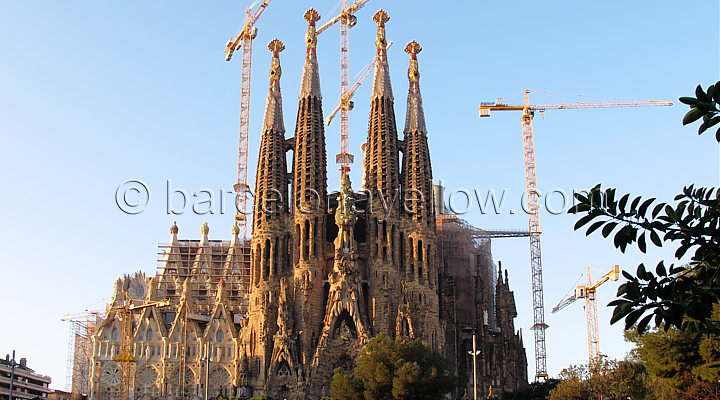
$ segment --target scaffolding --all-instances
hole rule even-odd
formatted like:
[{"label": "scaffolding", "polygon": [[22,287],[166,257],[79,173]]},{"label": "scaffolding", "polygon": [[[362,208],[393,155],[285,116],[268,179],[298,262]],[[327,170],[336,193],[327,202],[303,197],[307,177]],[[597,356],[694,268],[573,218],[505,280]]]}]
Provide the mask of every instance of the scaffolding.
[{"label": "scaffolding", "polygon": [[[213,299],[216,294],[218,284],[223,281],[228,295],[228,299],[244,313],[247,307],[247,301],[250,289],[250,240],[240,240],[236,243],[220,240],[209,240],[204,243],[199,240],[179,240],[171,244],[158,244],[158,268],[157,275],[158,289],[176,305],[181,295],[181,290],[179,286],[187,277],[191,278],[189,289],[194,297],[200,300],[207,299]],[[177,279],[166,279],[171,277]]]},{"label": "scaffolding", "polygon": [[89,386],[90,366],[92,355],[92,347],[91,336],[93,335],[98,322],[98,317],[94,315],[90,317],[81,317],[69,320],[70,324],[70,330],[68,348],[66,383],[66,390],[71,393],[71,400],[80,400],[89,393]]}]

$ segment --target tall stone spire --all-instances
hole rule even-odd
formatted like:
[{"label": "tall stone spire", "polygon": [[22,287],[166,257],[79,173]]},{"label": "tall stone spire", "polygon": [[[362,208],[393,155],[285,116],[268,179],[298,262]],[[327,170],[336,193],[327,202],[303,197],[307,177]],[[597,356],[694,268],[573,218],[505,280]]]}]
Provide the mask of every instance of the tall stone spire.
[{"label": "tall stone spire", "polygon": [[303,70],[301,83],[300,98],[310,96],[322,99],[319,80],[319,72],[317,63],[316,50],[317,43],[316,22],[321,19],[318,12],[312,8],[305,13],[304,18],[308,23],[308,31],[306,35],[306,58]]},{"label": "tall stone spire", "polygon": [[[403,255],[403,280],[407,282],[403,289],[417,294],[431,304],[438,302],[436,287],[439,273],[437,266],[435,220],[434,208],[432,202],[433,191],[431,166],[425,121],[419,85],[419,72],[417,55],[422,49],[418,42],[412,41],[404,49],[410,56],[408,73],[409,87],[404,138],[405,149],[404,153],[402,178],[403,188],[403,216],[405,232],[407,236],[407,248]],[[434,347],[439,346],[444,340],[437,310],[426,308],[415,303],[407,309],[412,318],[413,332],[427,341]]]},{"label": "tall stone spire", "polygon": [[256,179],[256,194],[253,212],[253,224],[250,259],[251,279],[246,328],[242,330],[241,341],[246,349],[249,365],[258,366],[251,373],[249,379],[258,383],[267,382],[268,376],[273,374],[270,356],[273,350],[273,341],[278,329],[277,322],[278,309],[277,296],[283,276],[291,274],[289,242],[290,243],[288,191],[288,177],[286,159],[286,147],[280,86],[281,71],[279,53],[285,48],[281,41],[274,39],[267,47],[272,53],[272,60],[270,72],[270,82],[263,124]]},{"label": "tall stone spire", "polygon": [[427,136],[427,132],[419,84],[420,75],[418,65],[417,55],[423,50],[416,41],[412,41],[405,47],[405,51],[411,56],[408,71],[409,87],[404,135],[405,149],[403,161],[403,199],[410,200],[406,202],[406,212],[411,220],[424,223],[433,232],[435,228],[435,220],[434,209],[432,205],[433,188],[432,183],[432,171]]},{"label": "tall stone spire", "polygon": [[304,370],[300,373],[306,374],[320,336],[323,317],[322,313],[318,313],[324,306],[323,282],[327,277],[326,257],[324,250],[326,239],[325,221],[327,206],[327,165],[322,107],[322,100],[316,54],[317,36],[315,26],[320,17],[316,10],[310,9],[303,15],[308,24],[306,39],[307,48],[302,78],[294,143],[293,162],[293,215],[295,238],[293,256],[294,293],[295,309],[293,314],[297,316],[296,332],[302,331],[299,340],[300,354],[297,360]]},{"label": "tall stone spire", "polygon": [[389,74],[389,68],[387,58],[387,47],[388,45],[385,34],[385,24],[390,18],[384,10],[380,10],[373,15],[373,21],[378,24],[377,31],[376,44],[378,60],[374,73],[373,92],[373,97],[385,97],[392,101],[394,101]]},{"label": "tall stone spire", "polygon": [[399,148],[394,110],[394,102],[390,80],[387,56],[387,42],[385,36],[385,23],[390,19],[385,11],[380,10],[372,18],[378,25],[376,42],[378,61],[375,66],[367,142],[364,160],[365,188],[368,197],[367,216],[369,249],[368,272],[370,291],[370,319],[375,334],[382,332],[394,337],[396,321],[395,317],[400,299],[399,290],[400,284],[398,270],[400,259],[401,238],[399,217],[401,204],[400,197]]},{"label": "tall stone spire", "polygon": [[364,160],[366,167],[366,188],[377,198],[375,191],[381,191],[383,196],[393,196],[399,188],[398,148],[397,131],[394,110],[394,100],[391,85],[386,51],[387,47],[385,36],[385,23],[390,19],[385,11],[380,10],[372,18],[378,25],[376,44],[379,59],[375,66],[373,87],[366,153]]}]

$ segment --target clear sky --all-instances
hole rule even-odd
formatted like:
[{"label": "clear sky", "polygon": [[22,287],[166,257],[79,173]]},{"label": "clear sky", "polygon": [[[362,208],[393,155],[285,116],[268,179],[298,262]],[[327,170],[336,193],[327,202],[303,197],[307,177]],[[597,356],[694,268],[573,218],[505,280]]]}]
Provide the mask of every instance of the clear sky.
[{"label": "clear sky", "polygon": [[[236,179],[240,59],[226,64],[223,53],[227,39],[237,32],[249,1],[76,2],[40,1],[0,1],[0,173],[2,185],[0,200],[0,277],[3,299],[0,309],[0,353],[14,350],[39,372],[52,376],[54,388],[65,388],[68,324],[60,321],[62,314],[103,307],[111,294],[115,278],[139,270],[155,274],[157,245],[167,240],[172,220],[177,220],[182,238],[198,238],[202,221],[209,221],[211,239],[229,239],[233,213],[219,214],[218,190],[231,188]],[[507,191],[503,212],[481,214],[475,205],[464,218],[482,228],[527,228],[527,216],[519,211],[525,183],[519,113],[494,113],[492,118],[479,120],[476,105],[529,88],[542,91],[624,99],[673,100],[718,80],[718,2],[703,0],[687,4],[675,1],[454,1],[371,0],[357,15],[359,24],[351,31],[351,75],[357,74],[374,56],[375,28],[370,16],[381,7],[391,15],[386,34],[396,43],[388,52],[400,132],[404,121],[408,56],[401,50],[413,38],[424,47],[418,58],[435,181],[442,180],[449,190]],[[718,183],[718,145],[710,135],[696,136],[696,127],[681,127],[686,105],[653,108],[549,111],[534,123],[539,189],[544,193],[559,189],[569,193],[602,182],[626,193],[651,194],[668,201],[687,183],[710,186]],[[590,265],[597,277],[615,263],[633,271],[640,261],[654,262],[673,253],[668,249],[620,254],[609,241],[572,231],[576,217],[541,213],[549,374],[555,375],[567,365],[587,361],[584,305],[577,303],[555,315],[549,312]],[[276,36],[288,47],[281,55],[285,121],[289,137],[294,128],[306,26],[301,14],[313,6],[326,18],[338,0],[274,0],[259,21],[253,62],[249,179],[253,186],[270,57],[265,45]],[[527,239],[504,239],[493,242],[494,258],[508,268],[518,307],[517,328],[523,329],[530,373],[534,377],[529,255]],[[339,32],[335,27],[319,37],[318,53],[326,116],[336,105],[339,93]],[[216,215],[167,215],[166,181],[190,193],[209,187],[216,192]],[[618,283],[608,283],[599,290],[601,351],[613,358],[623,358],[630,346],[623,342],[621,326],[609,326],[610,312],[602,306],[612,299]],[[148,185],[152,197],[145,212],[129,216],[119,210],[114,197],[120,183],[136,177]],[[351,150],[360,158],[359,148],[366,135],[370,78],[356,94],[351,119]],[[339,126],[327,129],[329,160],[339,151]],[[532,94],[533,103],[557,103],[585,99],[566,95],[551,97]],[[339,187],[335,165],[330,165],[330,189]],[[562,206],[559,194],[549,199],[552,209]],[[353,182],[360,182],[360,164],[354,164]]]}]

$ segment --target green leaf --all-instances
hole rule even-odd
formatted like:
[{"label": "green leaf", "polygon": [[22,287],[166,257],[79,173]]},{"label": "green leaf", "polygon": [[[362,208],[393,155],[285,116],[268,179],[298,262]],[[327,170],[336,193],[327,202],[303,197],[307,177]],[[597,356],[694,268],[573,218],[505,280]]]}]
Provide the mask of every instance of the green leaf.
[{"label": "green leaf", "polygon": [[656,270],[656,272],[658,276],[667,276],[667,272],[663,262],[662,261],[657,265]]},{"label": "green leaf", "polygon": [[652,314],[646,316],[638,323],[637,328],[638,333],[641,334],[644,332],[647,326],[651,320],[653,316]]},{"label": "green leaf", "polygon": [[687,112],[682,121],[684,126],[694,122],[700,118],[702,117],[705,112],[704,111],[697,108],[694,108]]},{"label": "green leaf", "polygon": [[707,101],[708,99],[706,94],[703,90],[700,84],[696,88],[695,95],[696,93],[696,98],[700,101]]},{"label": "green leaf", "polygon": [[577,230],[579,229],[590,221],[595,218],[595,215],[589,214],[588,214],[579,219],[575,224],[574,229]]},{"label": "green leaf", "polygon": [[638,211],[638,215],[640,215],[644,217],[648,207],[655,199],[656,198],[650,198],[643,202]]},{"label": "green leaf", "polygon": [[626,316],[625,321],[625,329],[627,330],[631,328],[635,323],[642,315],[644,313],[644,309],[639,309],[633,311]]},{"label": "green leaf", "polygon": [[622,305],[620,305],[615,307],[610,323],[613,324],[624,318],[627,314],[627,312]]},{"label": "green leaf", "polygon": [[589,235],[596,230],[606,222],[607,221],[596,221],[588,228],[586,232],[586,236],[590,236]]},{"label": "green leaf", "polygon": [[666,205],[663,203],[658,203],[654,208],[652,212],[652,218],[654,219],[664,207]]},{"label": "green leaf", "polygon": [[692,97],[680,97],[679,100],[682,103],[692,106],[696,105],[698,102],[698,100],[696,98]]},{"label": "green leaf", "polygon": [[624,212],[625,206],[629,198],[629,194],[625,194],[620,200],[618,204],[620,210]]},{"label": "green leaf", "polygon": [[607,238],[615,227],[616,227],[618,223],[616,222],[609,222],[603,227],[602,232],[603,237]]},{"label": "green leaf", "polygon": [[639,249],[642,253],[646,253],[646,244],[645,233],[641,234],[638,240],[638,245]]},{"label": "green leaf", "polygon": [[633,213],[636,211],[638,203],[639,203],[641,199],[640,195],[633,200],[633,201],[631,205],[631,212]]},{"label": "green leaf", "polygon": [[662,243],[658,235],[655,231],[651,231],[650,234],[651,241],[658,247],[662,247]]}]

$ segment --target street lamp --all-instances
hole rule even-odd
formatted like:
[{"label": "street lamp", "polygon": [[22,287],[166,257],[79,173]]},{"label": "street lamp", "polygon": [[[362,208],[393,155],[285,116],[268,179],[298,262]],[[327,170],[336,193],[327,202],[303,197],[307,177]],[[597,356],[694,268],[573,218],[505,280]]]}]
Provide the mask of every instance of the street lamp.
[{"label": "street lamp", "polygon": [[210,343],[209,340],[206,344],[206,356],[201,360],[205,361],[205,376],[204,399],[209,400],[209,373],[210,361],[214,361],[213,357],[210,356]]},{"label": "street lamp", "polygon": [[467,353],[473,357],[473,396],[474,400],[477,400],[477,374],[476,357],[481,354],[481,351],[477,350],[476,343],[476,336],[473,332],[473,350]]},{"label": "street lamp", "polygon": [[15,350],[13,350],[12,354],[11,367],[11,371],[9,389],[9,400],[13,400],[13,393],[14,373],[16,366],[18,366],[19,365],[15,363]]}]

